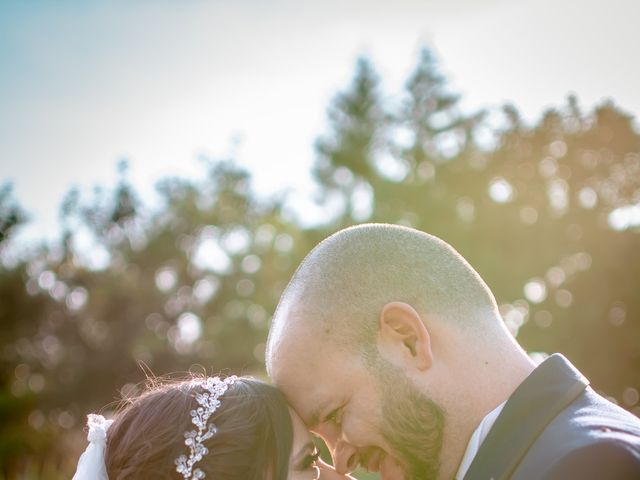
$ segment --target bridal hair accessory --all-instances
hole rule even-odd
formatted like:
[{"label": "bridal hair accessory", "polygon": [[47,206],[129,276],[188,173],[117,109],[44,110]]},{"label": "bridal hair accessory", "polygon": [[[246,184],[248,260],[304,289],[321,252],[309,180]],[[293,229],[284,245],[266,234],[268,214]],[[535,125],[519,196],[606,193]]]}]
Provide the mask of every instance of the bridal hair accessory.
[{"label": "bridal hair accessory", "polygon": [[76,471],[72,480],[108,480],[104,458],[106,443],[108,429],[114,420],[107,420],[101,415],[93,414],[89,414],[87,418],[88,433],[87,437],[89,444],[79,459]]},{"label": "bridal hair accessory", "polygon": [[176,471],[182,475],[185,480],[199,480],[205,478],[205,474],[201,469],[192,467],[210,452],[203,443],[216,434],[218,428],[212,423],[208,423],[209,419],[221,404],[220,398],[237,379],[237,376],[230,376],[223,380],[216,376],[197,381],[198,385],[202,387],[204,392],[195,394],[195,399],[199,405],[195,410],[191,410],[192,423],[196,426],[196,429],[185,432],[185,444],[189,449],[189,455],[181,455],[175,460]]}]

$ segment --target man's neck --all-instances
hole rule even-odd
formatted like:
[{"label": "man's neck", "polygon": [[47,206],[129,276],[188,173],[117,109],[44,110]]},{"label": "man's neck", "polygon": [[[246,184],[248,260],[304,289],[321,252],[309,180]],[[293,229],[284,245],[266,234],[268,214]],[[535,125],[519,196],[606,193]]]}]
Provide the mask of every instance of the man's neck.
[{"label": "man's neck", "polygon": [[440,480],[454,478],[472,434],[486,415],[508,399],[515,390],[535,368],[534,364],[522,349],[516,345],[517,348],[505,348],[480,357],[476,357],[462,369],[461,383],[445,406],[447,415],[439,476]]}]

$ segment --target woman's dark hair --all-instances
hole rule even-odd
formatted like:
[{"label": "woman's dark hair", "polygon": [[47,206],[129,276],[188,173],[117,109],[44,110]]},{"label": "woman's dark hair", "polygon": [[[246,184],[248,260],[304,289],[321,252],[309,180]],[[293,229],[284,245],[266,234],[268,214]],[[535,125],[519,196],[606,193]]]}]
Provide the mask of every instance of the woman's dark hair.
[{"label": "woman's dark hair", "polygon": [[[210,452],[193,467],[202,469],[209,478],[217,480],[283,480],[287,478],[289,460],[293,441],[293,430],[290,414],[284,397],[275,387],[254,379],[241,377],[220,397],[221,405],[208,420],[217,427],[217,433],[204,443]],[[109,480],[138,479],[179,479],[183,477],[176,470],[175,459],[181,455],[190,453],[184,443],[186,432],[195,428],[191,422],[190,412],[198,406],[194,396],[203,390],[198,383],[191,379],[152,386],[136,398],[127,400],[114,417],[114,422],[108,432],[105,459]]]}]

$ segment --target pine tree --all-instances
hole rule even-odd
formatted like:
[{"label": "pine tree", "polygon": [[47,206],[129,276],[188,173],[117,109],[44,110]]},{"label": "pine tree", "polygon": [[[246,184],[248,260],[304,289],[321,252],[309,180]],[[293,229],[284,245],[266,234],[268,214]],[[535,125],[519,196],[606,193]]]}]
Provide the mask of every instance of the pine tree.
[{"label": "pine tree", "polygon": [[417,65],[406,84],[406,98],[402,109],[398,117],[399,125],[410,133],[411,142],[400,151],[410,173],[419,179],[427,180],[435,174],[435,167],[463,150],[469,139],[469,132],[483,116],[482,112],[467,117],[461,113],[459,107],[460,96],[449,92],[446,79],[439,71],[436,60],[429,49],[423,48]]},{"label": "pine tree", "polygon": [[337,194],[344,206],[342,216],[345,222],[354,219],[354,196],[359,189],[366,188],[376,181],[378,174],[375,169],[376,154],[384,146],[387,122],[387,116],[383,107],[379,90],[379,79],[370,62],[361,57],[357,63],[355,76],[350,87],[345,91],[337,95],[328,111],[330,133],[316,142],[317,159],[312,173],[323,188],[325,195]]},{"label": "pine tree", "polygon": [[7,184],[0,186],[0,246],[6,240],[17,227],[26,221],[27,217],[23,209],[12,197],[12,185],[8,183]]}]

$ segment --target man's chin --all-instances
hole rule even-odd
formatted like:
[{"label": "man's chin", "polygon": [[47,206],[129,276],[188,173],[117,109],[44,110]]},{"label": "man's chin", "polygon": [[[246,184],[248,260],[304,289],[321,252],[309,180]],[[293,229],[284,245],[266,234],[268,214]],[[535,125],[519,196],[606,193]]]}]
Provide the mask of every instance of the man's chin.
[{"label": "man's chin", "polygon": [[406,473],[406,471],[395,458],[385,454],[381,462],[379,471],[381,480],[408,480]]}]

